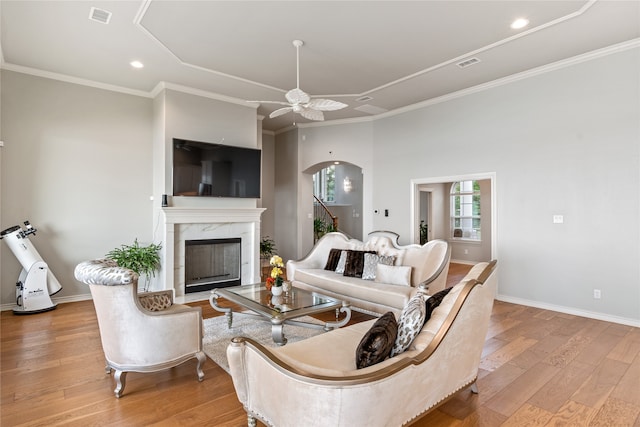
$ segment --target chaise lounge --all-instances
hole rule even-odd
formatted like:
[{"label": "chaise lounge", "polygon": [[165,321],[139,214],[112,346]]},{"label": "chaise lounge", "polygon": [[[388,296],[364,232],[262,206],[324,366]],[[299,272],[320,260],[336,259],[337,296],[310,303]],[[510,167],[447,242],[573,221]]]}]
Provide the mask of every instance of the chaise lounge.
[{"label": "chaise lounge", "polygon": [[476,264],[462,281],[450,289],[425,323],[407,350],[371,366],[357,369],[356,355],[360,343],[377,320],[367,321],[320,335],[279,348],[268,349],[248,338],[235,338],[226,350],[236,393],[248,414],[248,426],[254,426],[257,418],[271,426],[355,426],[382,427],[406,425],[442,403],[456,392],[470,386],[475,393],[475,383],[497,284],[495,262]]}]

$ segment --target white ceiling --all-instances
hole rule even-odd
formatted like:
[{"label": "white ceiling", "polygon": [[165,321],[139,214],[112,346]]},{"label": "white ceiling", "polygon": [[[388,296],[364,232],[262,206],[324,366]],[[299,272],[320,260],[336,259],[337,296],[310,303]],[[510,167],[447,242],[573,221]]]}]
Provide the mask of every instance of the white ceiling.
[{"label": "white ceiling", "polygon": [[[589,0],[491,1],[180,1],[0,1],[2,64],[3,68],[96,82],[150,95],[160,81],[238,99],[284,101],[284,93],[296,85],[294,38],[306,42],[300,50],[300,87],[314,97],[326,97],[350,104],[348,108],[324,114],[330,120],[371,116],[355,108],[369,105],[380,111],[397,109],[541,66],[640,37],[640,1]],[[265,116],[263,127],[271,131],[308,121],[291,113],[272,120],[267,115],[279,106],[262,103],[257,112]],[[88,19],[92,6],[112,12],[111,21],[106,25]],[[519,17],[528,18],[531,24],[522,30],[511,30],[510,23]],[[456,63],[475,56],[480,62],[463,70]],[[133,69],[129,64],[134,58],[146,64],[143,69]],[[365,103],[355,100],[365,94],[373,98]]]}]

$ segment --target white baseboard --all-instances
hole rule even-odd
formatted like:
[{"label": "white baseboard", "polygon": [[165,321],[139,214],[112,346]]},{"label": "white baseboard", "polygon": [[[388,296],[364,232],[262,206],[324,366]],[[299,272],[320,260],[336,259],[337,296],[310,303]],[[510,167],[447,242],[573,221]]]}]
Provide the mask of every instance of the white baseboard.
[{"label": "white baseboard", "polygon": [[[56,304],[74,302],[90,300],[92,299],[90,294],[80,294],[76,295],[61,297],[52,297],[52,302]],[[13,309],[17,305],[13,304],[2,304],[0,307],[0,311],[8,311]]]},{"label": "white baseboard", "polygon": [[538,308],[568,314],[625,325],[635,327],[640,327],[640,319],[635,319],[627,318],[601,313],[578,309],[570,307],[556,305],[514,297],[498,294],[495,300],[511,303]]}]

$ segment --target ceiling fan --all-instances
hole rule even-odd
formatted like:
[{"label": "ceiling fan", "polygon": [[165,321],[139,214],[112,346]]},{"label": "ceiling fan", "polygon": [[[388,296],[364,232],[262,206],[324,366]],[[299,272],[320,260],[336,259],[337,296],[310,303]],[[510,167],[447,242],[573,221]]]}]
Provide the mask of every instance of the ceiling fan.
[{"label": "ceiling fan", "polygon": [[346,107],[349,105],[337,101],[326,99],[313,99],[306,93],[299,88],[299,49],[304,43],[300,40],[294,40],[293,44],[296,48],[297,76],[297,83],[296,88],[288,91],[285,96],[288,102],[274,101],[248,101],[250,102],[269,103],[283,105],[287,107],[280,108],[272,112],[268,117],[273,118],[286,114],[291,111],[300,115],[310,120],[323,121],[324,117],[323,111],[335,111]]}]

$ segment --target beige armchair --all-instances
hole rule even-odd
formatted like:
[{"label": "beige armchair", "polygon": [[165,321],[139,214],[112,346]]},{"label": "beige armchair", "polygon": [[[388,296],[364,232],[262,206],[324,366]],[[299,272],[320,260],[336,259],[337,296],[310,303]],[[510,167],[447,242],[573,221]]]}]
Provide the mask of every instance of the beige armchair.
[{"label": "beige armchair", "polygon": [[176,366],[194,357],[198,359],[197,370],[198,380],[202,381],[204,377],[202,366],[206,359],[202,346],[202,316],[200,308],[173,304],[172,291],[138,294],[138,275],[131,270],[119,266],[111,259],[100,259],[80,263],[75,270],[75,278],[90,287],[98,321],[103,349],[105,354],[107,374],[115,370],[116,387],[114,393],[119,398],[124,393],[126,372],[153,372]]}]

